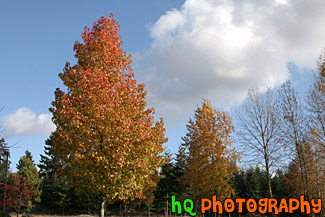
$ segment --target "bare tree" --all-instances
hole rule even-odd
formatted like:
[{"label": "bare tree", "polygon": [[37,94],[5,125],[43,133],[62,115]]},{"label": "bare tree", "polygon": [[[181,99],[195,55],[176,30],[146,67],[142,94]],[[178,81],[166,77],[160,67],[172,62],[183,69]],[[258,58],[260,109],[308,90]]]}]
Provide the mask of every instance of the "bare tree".
[{"label": "bare tree", "polygon": [[278,92],[278,96],[280,101],[279,106],[282,121],[281,122],[281,136],[283,140],[283,143],[290,152],[289,158],[292,155],[292,160],[296,160],[299,168],[299,175],[300,173],[303,188],[303,192],[306,197],[309,198],[310,194],[309,195],[310,189],[308,180],[309,172],[307,168],[307,165],[310,159],[305,154],[306,149],[308,132],[307,121],[307,117],[306,112],[301,102],[300,98],[298,94],[295,90],[290,81],[286,81],[281,87]]},{"label": "bare tree", "polygon": [[249,89],[247,98],[243,102],[240,110],[237,110],[237,115],[239,130],[238,128],[237,135],[240,143],[244,145],[246,154],[250,157],[252,162],[258,163],[264,167],[266,171],[266,178],[270,197],[272,197],[271,175],[272,175],[281,159],[281,155],[283,152],[283,147],[280,141],[280,117],[277,98],[275,92],[268,90],[264,93],[260,92],[257,88],[253,89]]},{"label": "bare tree", "polygon": [[309,127],[310,131],[314,137],[314,139],[317,139],[319,144],[325,147],[325,98],[324,91],[322,91],[323,86],[325,83],[325,77],[324,77],[319,74],[319,75],[315,76],[313,83],[311,85],[308,90],[306,94],[306,98],[305,98],[307,105],[307,109],[309,112]]}]

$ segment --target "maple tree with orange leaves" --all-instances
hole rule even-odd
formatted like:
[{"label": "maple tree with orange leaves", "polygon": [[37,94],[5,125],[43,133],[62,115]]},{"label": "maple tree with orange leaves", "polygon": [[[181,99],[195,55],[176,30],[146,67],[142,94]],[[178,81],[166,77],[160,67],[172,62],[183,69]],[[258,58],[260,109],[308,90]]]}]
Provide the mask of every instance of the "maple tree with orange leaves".
[{"label": "maple tree with orange leaves", "polygon": [[119,26],[112,16],[102,17],[94,23],[92,29],[86,27],[82,34],[83,44],[77,41],[74,46],[75,56],[79,61],[73,66],[67,63],[63,71],[59,75],[67,89],[66,93],[58,88],[55,92],[55,98],[50,109],[56,129],[52,136],[54,151],[66,164],[62,171],[71,185],[81,189],[86,189],[98,193],[103,198],[101,215],[103,215],[103,207],[105,202],[113,202],[117,200],[128,201],[142,198],[145,190],[156,184],[152,177],[163,162],[162,153],[164,149],[163,145],[166,141],[163,118],[156,122],[153,117],[154,109],[146,107],[144,84],[137,85],[131,66],[131,56],[121,49],[122,42],[119,32]]}]

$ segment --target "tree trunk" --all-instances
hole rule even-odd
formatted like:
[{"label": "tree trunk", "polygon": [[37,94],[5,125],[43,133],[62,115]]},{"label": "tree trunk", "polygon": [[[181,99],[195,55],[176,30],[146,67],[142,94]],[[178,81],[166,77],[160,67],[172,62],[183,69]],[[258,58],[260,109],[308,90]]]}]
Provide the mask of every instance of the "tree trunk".
[{"label": "tree trunk", "polygon": [[[274,197],[273,196],[272,191],[271,179],[270,170],[268,158],[267,154],[265,154],[264,159],[265,160],[266,174],[267,181],[269,194],[270,198]],[[266,146],[264,146],[265,152],[266,153],[267,153]]]},{"label": "tree trunk", "polygon": [[150,217],[150,210],[151,204],[149,204],[149,217]]},{"label": "tree trunk", "polygon": [[123,203],[125,204],[125,216],[127,217],[128,215],[128,204],[127,203]]},{"label": "tree trunk", "polygon": [[309,196],[308,198],[307,188],[307,184],[306,186],[307,181],[305,175],[305,168],[303,150],[304,152],[303,147],[301,143],[298,143],[296,140],[296,150],[298,157],[299,166],[301,178],[302,179],[304,195],[305,195],[308,200]]},{"label": "tree trunk", "polygon": [[309,187],[308,172],[306,166],[306,160],[308,159],[305,159],[304,152],[302,152],[303,167],[304,171],[305,178],[306,188],[306,192],[305,197],[306,195],[306,200],[309,200],[310,196],[309,193],[310,195]]},{"label": "tree trunk", "polygon": [[169,209],[168,205],[169,207],[168,200],[168,195],[167,193],[167,198],[166,203],[167,201],[166,205],[167,204],[166,208],[167,212],[165,213],[167,213],[167,217],[168,217],[168,210],[169,212],[168,207]]},{"label": "tree trunk", "polygon": [[104,217],[105,215],[105,198],[102,199],[100,214],[100,217]]},{"label": "tree trunk", "polygon": [[9,153],[7,152],[6,160],[5,169],[5,181],[4,186],[3,201],[4,201],[3,204],[3,213],[5,213],[6,207],[5,198],[6,200],[6,193],[7,189],[6,188],[8,177],[8,163]]}]

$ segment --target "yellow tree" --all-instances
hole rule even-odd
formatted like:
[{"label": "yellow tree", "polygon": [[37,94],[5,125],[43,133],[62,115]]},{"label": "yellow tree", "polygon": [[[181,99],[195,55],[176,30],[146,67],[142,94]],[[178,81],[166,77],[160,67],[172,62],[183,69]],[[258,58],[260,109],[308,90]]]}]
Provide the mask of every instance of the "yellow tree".
[{"label": "yellow tree", "polygon": [[197,200],[204,196],[205,197],[216,195],[218,200],[223,200],[227,197],[231,196],[233,190],[229,182],[233,172],[237,171],[236,163],[239,159],[239,154],[231,147],[232,143],[231,134],[233,130],[232,119],[224,112],[216,111],[206,99],[202,103],[202,107],[198,107],[195,111],[194,118],[190,118],[189,122],[187,125],[187,132],[186,136],[182,138],[183,142],[180,147],[180,156],[184,161],[186,172],[182,178],[186,183],[190,185],[194,198]]},{"label": "yellow tree", "polygon": [[302,142],[305,144],[298,146],[304,153],[305,157],[304,164],[304,168],[309,175],[305,177],[301,176],[301,171],[299,163],[299,157],[296,153],[296,156],[290,164],[288,172],[286,175],[286,182],[292,190],[291,195],[293,197],[299,197],[299,195],[306,194],[305,186],[304,182],[308,182],[309,190],[308,194],[309,198],[320,198],[324,199],[325,193],[325,186],[324,163],[324,155],[323,146],[315,144],[313,144],[315,151],[310,144],[305,141]]},{"label": "yellow tree", "polygon": [[62,171],[67,178],[69,183],[81,190],[86,189],[97,193],[102,196],[101,216],[104,216],[105,202],[112,202],[116,200],[129,201],[142,198],[145,190],[156,185],[152,177],[163,161],[162,153],[164,149],[163,143],[167,141],[164,135],[165,131],[163,121],[154,122],[153,114],[155,110],[146,108],[144,84],[137,85],[131,66],[131,56],[126,54],[121,48],[122,42],[119,32],[119,26],[112,16],[102,17],[94,23],[92,29],[86,27],[82,35],[83,43],[76,42],[74,46],[75,56],[78,60],[77,64],[71,67],[68,62],[63,71],[59,75],[67,89],[66,93],[58,88],[55,92],[55,98],[50,109],[53,115],[52,119],[56,127],[56,131],[52,134],[53,150],[65,163]]}]

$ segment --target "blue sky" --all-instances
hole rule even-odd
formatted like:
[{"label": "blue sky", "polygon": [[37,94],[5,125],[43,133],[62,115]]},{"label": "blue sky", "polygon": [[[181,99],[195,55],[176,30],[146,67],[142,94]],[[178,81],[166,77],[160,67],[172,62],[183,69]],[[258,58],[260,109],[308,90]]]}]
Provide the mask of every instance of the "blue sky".
[{"label": "blue sky", "polygon": [[301,1],[270,0],[266,1],[252,0],[235,1],[207,0],[129,0],[115,1],[111,0],[77,1],[29,1],[0,1],[0,57],[1,91],[0,106],[6,106],[0,114],[1,132],[10,146],[18,142],[11,151],[12,168],[15,172],[15,165],[27,149],[32,152],[37,163],[44,150],[44,142],[52,128],[48,109],[54,97],[54,91],[57,87],[64,88],[58,76],[67,61],[75,63],[73,48],[74,42],[79,39],[85,25],[89,26],[101,16],[113,13],[115,18],[120,24],[124,50],[133,55],[133,69],[138,80],[146,84],[148,104],[156,109],[157,116],[161,116],[166,120],[167,136],[170,140],[165,146],[175,153],[185,133],[185,125],[196,106],[204,98],[210,99],[216,108],[227,110],[231,114],[245,97],[248,88],[252,86],[265,87],[276,87],[289,78],[301,93],[307,88],[312,77],[311,70],[316,67],[316,61],[325,44],[325,30],[322,29],[325,19],[322,9],[325,5],[322,0]]}]

